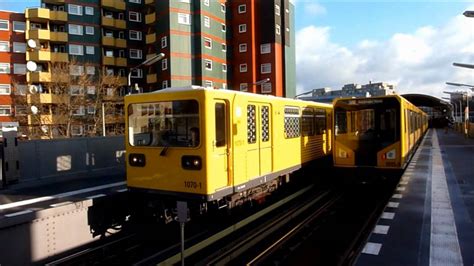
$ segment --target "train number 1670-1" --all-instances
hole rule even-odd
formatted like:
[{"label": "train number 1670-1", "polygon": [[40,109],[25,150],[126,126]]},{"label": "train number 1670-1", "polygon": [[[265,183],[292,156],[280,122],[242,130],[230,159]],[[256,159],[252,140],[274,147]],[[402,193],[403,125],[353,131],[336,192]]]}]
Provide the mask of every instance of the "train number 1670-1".
[{"label": "train number 1670-1", "polygon": [[189,181],[184,181],[185,188],[199,189],[197,188],[201,189],[202,185],[201,186],[201,182]]}]

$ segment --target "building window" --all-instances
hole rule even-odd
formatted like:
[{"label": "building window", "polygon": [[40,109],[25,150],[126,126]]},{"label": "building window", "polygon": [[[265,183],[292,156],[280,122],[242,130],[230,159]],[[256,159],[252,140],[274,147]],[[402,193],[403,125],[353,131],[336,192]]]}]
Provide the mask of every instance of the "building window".
[{"label": "building window", "polygon": [[[84,129],[83,125],[71,125],[71,135],[74,136],[79,136],[83,135],[84,131]],[[82,111],[83,113],[83,108]],[[77,115],[79,115],[78,113]]]},{"label": "building window", "polygon": [[208,28],[210,28],[210,18],[206,16],[204,16],[204,26]]},{"label": "building window", "polygon": [[223,52],[224,52],[228,51],[226,49],[226,44],[224,43],[222,43],[221,46]]},{"label": "building window", "polygon": [[0,41],[0,52],[10,52],[9,42],[5,41]]},{"label": "building window", "polygon": [[95,54],[95,50],[94,46],[86,46],[86,54],[90,54],[91,55]]},{"label": "building window", "polygon": [[83,26],[81,25],[69,24],[69,34],[76,35],[83,35]]},{"label": "building window", "polygon": [[163,58],[161,63],[162,67],[162,70],[167,70],[168,66],[166,57],[164,60]]},{"label": "building window", "polygon": [[24,32],[26,27],[26,23],[24,22],[17,21],[13,21],[13,31],[18,32]]},{"label": "building window", "polygon": [[164,80],[162,83],[162,89],[168,88],[168,80]]},{"label": "building window", "polygon": [[191,25],[190,16],[190,14],[180,13],[178,13],[178,23],[180,24],[187,25]]},{"label": "building window", "polygon": [[136,78],[141,78],[143,77],[143,73],[142,69],[135,69],[131,71],[131,77]]},{"label": "building window", "polygon": [[83,95],[84,93],[84,88],[83,86],[75,85],[71,85],[70,88],[70,95]]},{"label": "building window", "polygon": [[209,6],[210,6],[210,0],[204,0],[204,5]]},{"label": "building window", "polygon": [[94,8],[89,6],[86,6],[85,9],[85,14],[88,15],[94,15]]},{"label": "building window", "polygon": [[23,43],[13,42],[13,52],[16,53],[26,53],[26,43]]},{"label": "building window", "polygon": [[86,74],[91,75],[95,75],[95,67],[93,66],[87,66],[86,69]]},{"label": "building window", "polygon": [[11,106],[7,105],[0,105],[0,116],[7,116],[11,115]]},{"label": "building window", "polygon": [[167,46],[167,36],[165,36],[161,38],[161,48],[166,48]]},{"label": "building window", "polygon": [[275,14],[278,16],[280,16],[281,12],[280,14],[280,6],[276,4],[275,7]]},{"label": "building window", "polygon": [[142,21],[141,13],[137,12],[130,11],[129,14],[129,21],[140,22]]},{"label": "building window", "polygon": [[69,44],[69,54],[72,55],[84,55],[83,47],[84,46],[80,45]]},{"label": "building window", "polygon": [[95,106],[88,106],[87,109],[87,113],[92,115],[95,114],[96,111]]},{"label": "building window", "polygon": [[70,68],[70,75],[76,76],[80,76],[83,75],[84,71],[84,66],[75,65],[71,65]]},{"label": "building window", "polygon": [[280,25],[276,24],[275,28],[276,27],[275,29],[276,31],[277,36],[278,35],[282,34],[281,33],[281,30]]},{"label": "building window", "polygon": [[9,29],[9,21],[7,20],[0,20],[0,30],[3,30],[8,31]]},{"label": "building window", "polygon": [[130,3],[140,4],[141,2],[141,0],[129,0]]},{"label": "building window", "polygon": [[212,40],[209,38],[204,38],[204,46],[209,49],[212,49]]},{"label": "building window", "polygon": [[94,27],[92,26],[86,26],[85,29],[85,33],[89,35],[94,35]]},{"label": "building window", "polygon": [[26,95],[27,89],[27,85],[19,84],[18,83],[14,89],[15,96],[16,95]]},{"label": "building window", "polygon": [[221,12],[225,13],[226,12],[226,8],[225,4],[221,3]]},{"label": "building window", "polygon": [[227,72],[227,65],[226,64],[222,64],[222,72]]},{"label": "building window", "polygon": [[129,54],[130,58],[135,59],[142,59],[142,50],[138,49],[130,49],[130,50]]},{"label": "building window", "polygon": [[240,91],[246,91],[244,92],[248,91],[248,84],[246,83],[240,83]]},{"label": "building window", "polygon": [[142,40],[142,33],[143,32],[139,31],[130,30],[129,32],[129,36],[130,40]]},{"label": "building window", "polygon": [[0,84],[0,95],[10,95],[11,93],[11,85],[9,84]]},{"label": "building window", "polygon": [[261,64],[261,74],[266,74],[271,73],[271,63],[264,63],[266,64]]},{"label": "building window", "polygon": [[0,74],[10,74],[10,64],[8,63],[0,63]]},{"label": "building window", "polygon": [[263,44],[260,46],[260,50],[261,54],[266,54],[271,53],[271,44],[269,43],[265,43],[267,44]]},{"label": "building window", "polygon": [[205,80],[204,83],[204,87],[207,87],[212,88],[213,86],[213,82],[208,80]]},{"label": "building window", "polygon": [[241,72],[247,72],[247,64],[241,64],[239,65],[240,71]]},{"label": "building window", "polygon": [[246,13],[246,4],[241,4],[243,5],[239,5],[238,8],[238,12],[239,14]]},{"label": "building window", "polygon": [[26,64],[14,64],[14,69],[13,73],[16,74],[17,74],[21,75],[26,74]]},{"label": "building window", "polygon": [[205,59],[204,61],[205,69],[208,70],[212,70],[212,61],[208,59]]},{"label": "building window", "polygon": [[245,43],[241,43],[243,44],[239,44],[239,52],[243,53],[241,52],[247,52],[247,44]]},{"label": "building window", "polygon": [[78,15],[82,16],[82,6],[78,5],[70,4],[68,6],[68,13],[74,15]]},{"label": "building window", "polygon": [[108,57],[114,57],[114,51],[112,50],[105,50],[105,56]]},{"label": "building window", "polygon": [[15,116],[23,116],[28,114],[27,109],[27,107],[25,106],[17,106],[19,105],[15,106]]},{"label": "building window", "polygon": [[240,24],[239,27],[239,33],[245,33],[247,29],[246,24]]},{"label": "building window", "polygon": [[87,94],[90,95],[95,95],[96,93],[96,87],[94,86],[87,86]]},{"label": "building window", "polygon": [[222,32],[226,32],[226,25],[225,24],[221,24],[221,30]]},{"label": "building window", "polygon": [[263,83],[261,86],[261,93],[272,93],[272,84],[268,82],[267,83]]}]

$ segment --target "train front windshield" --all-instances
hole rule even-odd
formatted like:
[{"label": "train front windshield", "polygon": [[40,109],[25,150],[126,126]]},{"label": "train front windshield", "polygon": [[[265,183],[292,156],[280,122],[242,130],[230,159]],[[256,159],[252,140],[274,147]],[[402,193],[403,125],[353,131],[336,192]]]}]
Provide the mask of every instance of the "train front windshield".
[{"label": "train front windshield", "polygon": [[128,132],[130,145],[135,146],[170,147],[198,147],[200,142],[199,111],[199,106],[197,100],[178,100],[176,101],[169,101],[146,103],[138,103],[129,105],[128,110]]},{"label": "train front windshield", "polygon": [[377,163],[377,152],[400,140],[400,104],[395,98],[373,99],[354,99],[339,101],[335,107],[335,140],[353,150],[355,154],[356,165],[367,166],[375,166]]}]

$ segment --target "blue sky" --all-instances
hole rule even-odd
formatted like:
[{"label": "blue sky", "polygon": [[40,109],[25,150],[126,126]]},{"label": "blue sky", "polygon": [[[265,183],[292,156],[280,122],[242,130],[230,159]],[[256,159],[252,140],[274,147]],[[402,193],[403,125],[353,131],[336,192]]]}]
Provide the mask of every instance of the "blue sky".
[{"label": "blue sky", "polygon": [[[474,0],[341,0],[292,0],[296,7],[296,35],[297,93],[323,87],[339,88],[348,83],[386,82],[396,85],[400,93],[425,93],[440,97],[446,89],[445,81],[474,84],[474,70],[453,67],[451,62],[474,63],[474,18],[467,18],[461,15],[466,10],[474,10]],[[23,11],[25,7],[39,6],[40,0],[0,0],[0,9],[5,10]]]}]

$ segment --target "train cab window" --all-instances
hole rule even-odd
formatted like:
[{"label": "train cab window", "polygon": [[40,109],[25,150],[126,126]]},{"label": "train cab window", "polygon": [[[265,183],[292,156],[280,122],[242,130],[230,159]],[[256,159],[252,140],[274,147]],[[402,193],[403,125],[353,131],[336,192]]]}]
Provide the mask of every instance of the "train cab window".
[{"label": "train cab window", "polygon": [[303,110],[302,117],[302,135],[305,136],[313,136],[316,128],[314,118],[314,112],[313,108],[306,108]]},{"label": "train cab window", "polygon": [[173,147],[198,147],[200,142],[199,125],[199,109],[198,102],[194,100],[178,100],[176,101],[156,102],[152,103],[132,104],[128,106],[128,119],[129,127],[128,129],[130,145],[135,146]]},{"label": "train cab window", "polygon": [[215,128],[216,140],[215,138],[216,147],[221,147],[225,146],[227,142],[226,139],[226,108],[225,103],[216,103],[215,106]]},{"label": "train cab window", "polygon": [[248,105],[247,108],[247,139],[250,144],[256,143],[256,106],[254,105]]},{"label": "train cab window", "polygon": [[299,108],[297,107],[285,107],[284,112],[284,127],[285,137],[286,139],[291,138],[295,138],[300,137],[301,134],[300,129],[300,119]]},{"label": "train cab window", "polygon": [[339,134],[346,134],[347,132],[347,112],[344,110],[336,110],[335,115],[335,134],[336,136]]},{"label": "train cab window", "polygon": [[327,128],[326,117],[326,110],[322,109],[316,109],[315,114],[315,134],[320,135],[325,134],[326,128]]}]

